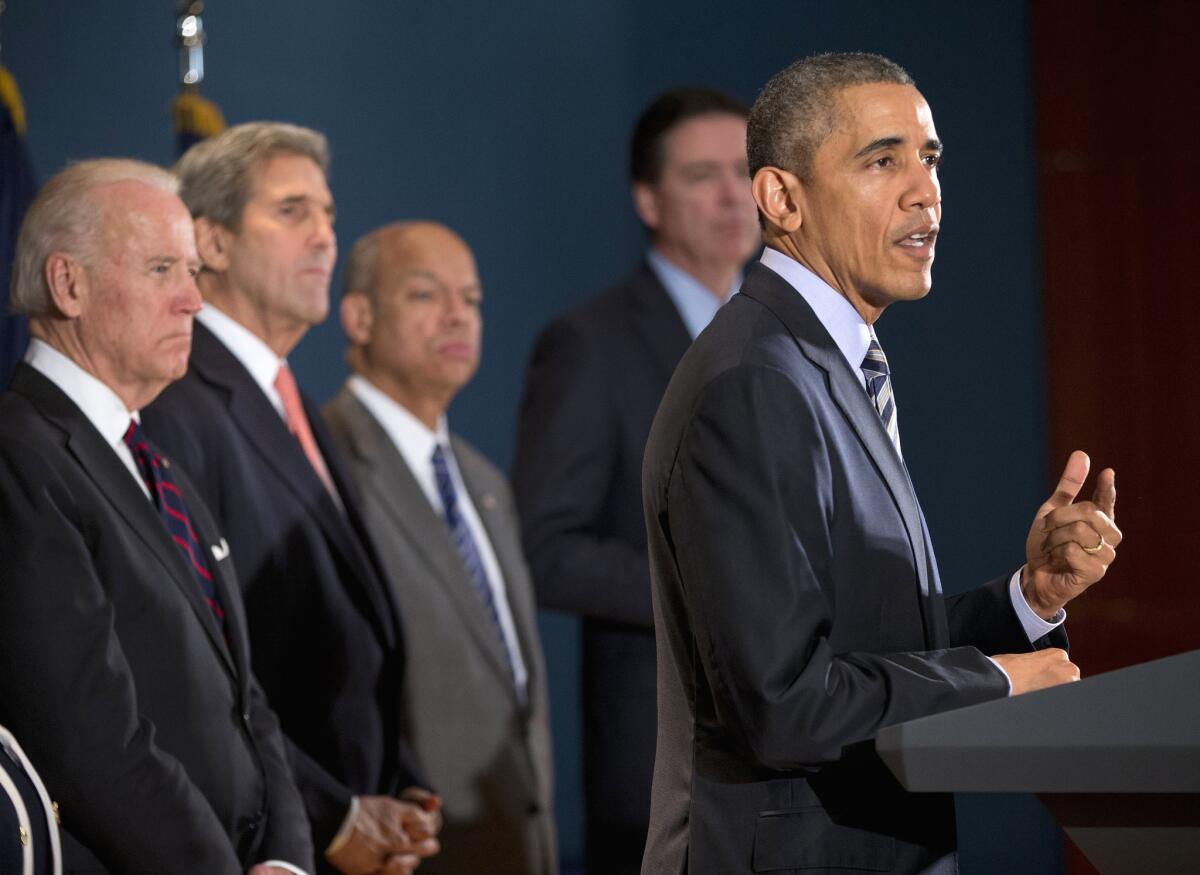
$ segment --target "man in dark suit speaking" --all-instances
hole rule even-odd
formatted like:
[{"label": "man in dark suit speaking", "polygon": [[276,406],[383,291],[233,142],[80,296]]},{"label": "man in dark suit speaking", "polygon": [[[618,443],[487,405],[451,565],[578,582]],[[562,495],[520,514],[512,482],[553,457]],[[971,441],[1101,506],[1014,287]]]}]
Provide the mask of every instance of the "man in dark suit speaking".
[{"label": "man in dark suit speaking", "polygon": [[1121,537],[1113,522],[1114,474],[1101,472],[1093,501],[1074,501],[1088,472],[1087,456],[1074,453],[1053,496],[1037,512],[1026,543],[1025,566],[965,595],[944,599],[928,535],[902,456],[888,364],[872,327],[888,305],[927,294],[942,205],[937,169],[941,150],[929,108],[905,71],[880,56],[821,55],[797,62],[768,83],[748,118],[748,148],[752,185],[767,248],[737,294],[684,356],[668,388],[646,447],[644,489],[658,645],[659,729],[650,832],[642,872],[663,875],[787,870],[956,872],[952,799],[945,795],[904,794],[866,744],[884,725],[1078,678],[1064,651],[1063,604],[1103,576]]},{"label": "man in dark suit speaking", "polygon": [[67,871],[252,874],[312,871],[312,852],[303,805],[290,777],[278,725],[251,673],[245,618],[228,549],[190,480],[143,433],[138,412],[186,369],[194,316],[202,304],[194,279],[199,267],[190,219],[170,173],[140,162],[103,160],[75,164],[49,181],[28,210],[18,239],[12,288],[14,308],[29,314],[32,340],[0,408],[0,721],[17,733],[61,810]]}]

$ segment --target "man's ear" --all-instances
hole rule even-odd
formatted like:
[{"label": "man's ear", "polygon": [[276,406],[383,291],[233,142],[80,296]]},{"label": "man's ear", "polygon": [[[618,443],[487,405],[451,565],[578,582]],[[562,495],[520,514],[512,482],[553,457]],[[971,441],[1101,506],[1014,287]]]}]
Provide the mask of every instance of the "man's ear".
[{"label": "man's ear", "polygon": [[354,291],[348,291],[343,295],[340,306],[340,316],[343,329],[346,336],[351,343],[356,346],[366,346],[370,341],[373,323],[373,308],[371,302],[366,294]]},{"label": "man's ear", "polygon": [[803,219],[803,185],[795,174],[777,167],[767,166],[759,169],[752,180],[752,194],[760,212],[769,224],[777,227],[785,234],[793,233],[801,227]]},{"label": "man's ear", "polygon": [[44,265],[44,275],[49,291],[51,305],[62,316],[68,319],[78,318],[81,314],[90,289],[90,281],[85,266],[75,257],[65,252],[55,251],[48,256]]},{"label": "man's ear", "polygon": [[194,220],[195,236],[197,252],[205,268],[217,273],[224,273],[229,268],[229,253],[232,234],[225,226],[202,217]]},{"label": "man's ear", "polygon": [[636,213],[644,225],[652,231],[657,230],[661,221],[661,214],[656,190],[652,184],[641,182],[637,182],[632,185],[632,195]]}]

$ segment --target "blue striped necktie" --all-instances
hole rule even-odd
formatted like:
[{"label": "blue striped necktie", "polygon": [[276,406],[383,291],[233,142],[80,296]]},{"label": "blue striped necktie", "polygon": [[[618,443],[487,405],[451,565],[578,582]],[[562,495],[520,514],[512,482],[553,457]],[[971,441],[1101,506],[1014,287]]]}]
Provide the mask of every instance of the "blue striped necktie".
[{"label": "blue striped necktie", "polygon": [[169,473],[169,466],[150,443],[136,420],[132,419],[123,439],[131,451],[143,480],[168,533],[180,550],[219,626],[224,631],[224,611],[217,596],[211,573],[207,565],[204,547],[191,526],[183,498]]},{"label": "blue striped necktie", "polygon": [[449,528],[457,550],[490,618],[505,655],[511,674],[515,677],[515,671],[504,634],[492,589],[477,546],[466,521],[459,510],[456,489],[442,448],[439,443],[432,454],[432,462],[437,488],[442,502],[445,521]]},{"label": "blue striped necktie", "polygon": [[900,452],[896,406],[890,380],[890,371],[884,351],[872,331],[869,345],[861,367],[866,383],[867,392],[873,403],[896,450]]}]

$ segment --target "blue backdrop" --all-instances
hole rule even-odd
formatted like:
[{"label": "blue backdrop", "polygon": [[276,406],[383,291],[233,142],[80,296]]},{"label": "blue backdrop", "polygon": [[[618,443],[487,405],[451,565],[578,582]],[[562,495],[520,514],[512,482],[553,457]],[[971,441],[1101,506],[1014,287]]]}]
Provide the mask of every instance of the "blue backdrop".
[{"label": "blue backdrop", "polygon": [[[640,107],[659,90],[689,82],[723,88],[749,101],[772,72],[812,51],[860,49],[885,53],[908,68],[929,100],[947,152],[943,173],[945,208],[932,296],[888,312],[878,327],[894,371],[907,460],[922,498],[948,589],[954,592],[1019,565],[1026,528],[1046,489],[1041,347],[1027,10],[1025,3],[934,0],[909,8],[886,2],[802,2],[798,0],[692,4],[664,0],[530,0],[517,4],[348,0],[342,3],[209,0],[204,18],[209,35],[205,92],[232,122],[274,118],[313,126],[329,135],[334,155],[331,177],[343,253],[366,230],[393,219],[421,217],[447,221],[475,248],[485,286],[486,349],[480,374],[454,405],[452,424],[502,467],[509,463],[523,369],[534,334],[551,316],[625,273],[645,243],[629,206],[625,138]],[[3,22],[3,60],[23,87],[35,170],[43,180],[71,158],[128,154],[164,164],[174,159],[168,107],[177,87],[173,0],[113,0],[99,5],[57,0],[9,0]],[[1028,798],[978,797],[960,802],[964,873],[1057,871],[1058,834],[1038,804]],[[576,624],[572,618],[544,614],[542,626],[551,673],[563,857],[577,859],[580,845]],[[291,359],[301,383],[322,400],[334,393],[344,375],[340,329],[332,319],[309,334]]]}]

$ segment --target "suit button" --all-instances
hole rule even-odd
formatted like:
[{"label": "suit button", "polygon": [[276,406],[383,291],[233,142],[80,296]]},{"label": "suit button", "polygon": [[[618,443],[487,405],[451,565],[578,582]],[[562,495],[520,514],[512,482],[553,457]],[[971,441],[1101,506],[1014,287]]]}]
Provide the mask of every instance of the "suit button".
[{"label": "suit button", "polygon": [[542,808],[536,801],[532,801],[528,804],[527,813],[531,816],[535,816],[541,814]]}]

